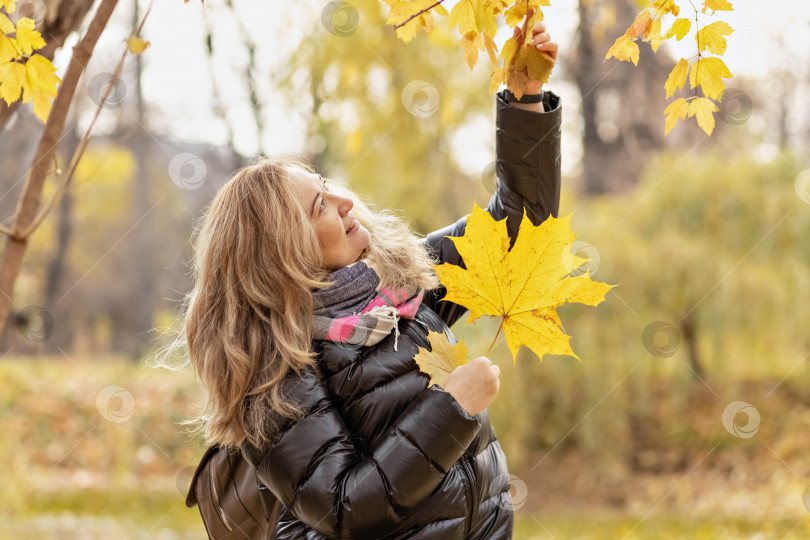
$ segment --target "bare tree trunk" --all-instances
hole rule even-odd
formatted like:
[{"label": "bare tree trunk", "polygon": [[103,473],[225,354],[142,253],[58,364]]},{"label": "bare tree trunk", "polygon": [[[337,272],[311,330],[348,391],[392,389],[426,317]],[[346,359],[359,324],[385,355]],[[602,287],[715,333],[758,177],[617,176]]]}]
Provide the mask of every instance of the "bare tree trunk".
[{"label": "bare tree trunk", "polygon": [[[594,194],[622,191],[635,185],[647,152],[663,147],[663,126],[662,113],[665,104],[663,86],[669,69],[666,64],[670,60],[662,50],[654,54],[647,43],[640,43],[640,56],[637,68],[626,62],[620,62],[615,59],[604,61],[605,54],[615,38],[623,33],[634,19],[637,7],[626,0],[579,0],[580,24],[575,57],[570,68],[581,94],[584,125],[583,142],[583,189],[585,193]],[[616,23],[609,28],[597,31],[603,11],[614,10]]]},{"label": "bare tree trunk", "polygon": [[[59,203],[56,243],[56,250],[48,265],[44,292],[45,306],[50,312],[56,322],[52,334],[45,343],[47,350],[54,352],[60,348],[64,350],[71,350],[74,336],[74,329],[73,318],[69,316],[70,306],[57,302],[60,286],[63,282],[67,263],[67,254],[73,230],[73,197],[69,185]],[[79,144],[80,136],[74,128],[66,137],[66,142],[63,153],[65,163],[69,163]]]},{"label": "bare tree trunk", "polygon": [[11,307],[13,291],[27,245],[27,238],[20,234],[34,221],[41,199],[43,184],[53,164],[52,159],[65,125],[66,118],[80,78],[88,63],[98,39],[106,26],[118,0],[102,0],[86,33],[75,47],[40,140],[31,169],[26,179],[12,222],[12,234],[8,236],[0,263],[0,330],[4,327]]},{"label": "bare tree trunk", "polygon": [[[152,328],[152,318],[154,309],[155,273],[152,262],[153,258],[150,247],[153,237],[152,228],[148,220],[140,225],[135,236],[134,257],[133,265],[137,270],[134,284],[135,290],[132,298],[136,300],[129,315],[125,320],[131,320],[133,335],[127,340],[131,345],[128,355],[137,362],[147,345],[149,332]],[[132,202],[133,222],[137,222],[143,216],[148,213],[150,205],[149,172],[148,168],[151,145],[151,138],[142,126],[147,125],[141,85],[142,71],[142,56],[135,55],[135,91],[137,124],[132,128],[136,130],[134,151],[136,160],[136,175],[134,181]],[[133,11],[133,34],[137,29],[140,18],[137,2]]]},{"label": "bare tree trunk", "polygon": [[680,320],[681,331],[683,338],[686,343],[689,363],[696,377],[703,378],[705,373],[700,357],[698,348],[696,322],[693,314],[689,313]]}]

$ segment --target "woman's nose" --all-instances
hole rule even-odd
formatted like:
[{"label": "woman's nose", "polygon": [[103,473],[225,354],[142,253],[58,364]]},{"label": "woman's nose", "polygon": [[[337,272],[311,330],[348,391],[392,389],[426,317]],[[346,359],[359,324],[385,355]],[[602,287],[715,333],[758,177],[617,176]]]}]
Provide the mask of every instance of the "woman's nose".
[{"label": "woman's nose", "polygon": [[341,217],[345,216],[353,207],[353,201],[349,198],[341,197],[341,199],[338,206]]}]

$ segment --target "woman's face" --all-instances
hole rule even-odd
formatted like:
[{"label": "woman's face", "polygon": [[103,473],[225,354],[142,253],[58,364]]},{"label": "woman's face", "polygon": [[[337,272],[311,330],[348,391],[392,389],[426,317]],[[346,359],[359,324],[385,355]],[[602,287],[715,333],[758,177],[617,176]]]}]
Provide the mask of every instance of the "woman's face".
[{"label": "woman's face", "polygon": [[299,201],[310,219],[316,232],[321,250],[325,269],[332,271],[342,268],[357,261],[369,242],[369,231],[355,219],[351,210],[353,206],[353,200],[329,192],[322,176],[294,167],[286,167],[296,189]]}]

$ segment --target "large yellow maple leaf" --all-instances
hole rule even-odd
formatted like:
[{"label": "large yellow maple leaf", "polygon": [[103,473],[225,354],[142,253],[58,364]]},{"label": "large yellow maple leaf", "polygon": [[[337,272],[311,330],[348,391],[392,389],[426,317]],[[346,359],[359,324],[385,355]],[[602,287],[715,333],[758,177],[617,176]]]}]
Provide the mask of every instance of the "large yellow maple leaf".
[{"label": "large yellow maple leaf", "polygon": [[475,203],[472,213],[468,216],[464,237],[450,237],[466,265],[466,269],[446,263],[433,266],[447,291],[446,299],[470,309],[468,324],[483,315],[503,317],[502,325],[514,363],[520,345],[525,345],[541,358],[546,354],[563,354],[579,358],[570,347],[570,338],[563,330],[555,309],[567,301],[591,305],[598,305],[612,285],[590,280],[589,272],[576,276],[568,275],[589,260],[572,254],[569,249],[576,236],[570,229],[570,215],[559,219],[551,216],[538,226],[533,226],[524,213],[515,244],[510,251],[505,219],[496,221]]}]

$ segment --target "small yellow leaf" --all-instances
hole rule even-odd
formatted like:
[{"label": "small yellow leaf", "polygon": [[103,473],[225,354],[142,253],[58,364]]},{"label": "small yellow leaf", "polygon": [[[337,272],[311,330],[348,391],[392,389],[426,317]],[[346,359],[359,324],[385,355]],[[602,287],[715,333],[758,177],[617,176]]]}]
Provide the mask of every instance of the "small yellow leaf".
[{"label": "small yellow leaf", "polygon": [[5,35],[0,35],[0,62],[6,62],[10,60],[15,60],[21,58],[22,52],[17,44],[16,40]]},{"label": "small yellow leaf", "polygon": [[538,226],[532,225],[525,212],[513,248],[509,249],[510,240],[506,230],[506,219],[496,221],[475,203],[473,210],[468,217],[464,237],[450,237],[466,265],[466,269],[449,264],[433,265],[447,291],[445,299],[468,308],[470,312],[468,324],[483,315],[501,316],[507,344],[515,360],[520,345],[525,345],[541,358],[546,354],[565,354],[578,358],[570,347],[569,338],[561,329],[555,309],[566,302],[576,302],[596,306],[612,286],[591,280],[588,274],[571,277],[565,252],[569,252],[575,235],[570,228],[570,215],[560,219],[550,216]]},{"label": "small yellow leaf", "polygon": [[502,83],[506,82],[507,72],[505,68],[499,67],[493,71],[490,80],[489,93],[491,94],[497,90]]},{"label": "small yellow leaf", "polygon": [[463,340],[455,344],[451,345],[443,332],[436,332],[429,329],[428,334],[430,350],[420,347],[413,359],[419,367],[420,371],[430,376],[429,386],[438,385],[444,387],[447,378],[454,369],[469,362],[467,357],[468,349]]},{"label": "small yellow leaf", "polygon": [[479,54],[479,50],[483,48],[483,40],[480,33],[476,32],[470,32],[462,36],[461,43],[465,51],[464,57],[467,64],[470,68],[472,70],[477,62]]},{"label": "small yellow leaf", "polygon": [[5,101],[7,105],[10,105],[20,97],[21,90],[26,83],[25,76],[25,65],[18,62],[12,61],[0,64],[0,95]]},{"label": "small yellow leaf", "polygon": [[661,18],[657,18],[652,21],[648,34],[648,38],[650,42],[652,49],[655,53],[660,46],[662,41],[661,30]]},{"label": "small yellow leaf", "polygon": [[646,9],[638,13],[633,23],[628,30],[625,35],[630,38],[638,37],[646,41],[652,20],[650,11]]},{"label": "small yellow leaf", "polygon": [[495,16],[490,13],[492,10],[488,2],[480,2],[475,6],[476,20],[476,25],[485,36],[492,37],[494,38],[497,33],[497,29],[498,29]]},{"label": "small yellow leaf", "polygon": [[527,6],[525,2],[517,2],[504,12],[504,15],[506,24],[509,28],[513,28],[525,18]]},{"label": "small yellow leaf", "polygon": [[513,68],[508,70],[507,80],[506,82],[509,89],[515,96],[518,100],[521,99],[525,91],[529,78],[527,74],[523,71],[519,71]]},{"label": "small yellow leaf", "polygon": [[689,69],[689,64],[685,59],[681,58],[671,72],[666,82],[665,81],[666,97],[668,98],[674,94],[679,89],[685,86]]},{"label": "small yellow leaf", "polygon": [[478,32],[480,31],[476,23],[475,8],[470,0],[461,0],[451,9],[448,20],[450,28],[458,26],[459,32],[463,35],[472,32]]},{"label": "small yellow leaf", "polygon": [[501,50],[500,55],[504,62],[504,67],[508,67],[512,63],[518,47],[517,41],[513,38],[509,38],[504,44]]},{"label": "small yellow leaf", "polygon": [[689,105],[688,114],[689,117],[695,116],[699,126],[710,136],[715,126],[715,121],[712,113],[719,110],[715,103],[707,97],[693,99]]},{"label": "small yellow leaf", "polygon": [[665,137],[675,126],[679,119],[685,119],[688,111],[688,103],[686,99],[680,98],[671,103],[665,110],[664,113],[667,117],[665,123]]},{"label": "small yellow leaf", "polygon": [[4,34],[13,33],[16,31],[14,25],[10,19],[4,14],[0,12],[0,31]]},{"label": "small yellow leaf", "polygon": [[679,14],[679,6],[675,4],[675,0],[655,0],[653,7],[656,17],[658,17],[664,14],[670,13],[677,17]]},{"label": "small yellow leaf", "polygon": [[62,80],[55,73],[55,69],[50,60],[38,54],[34,54],[26,63],[25,67],[26,77],[26,83],[24,87],[23,102],[33,101],[33,111],[41,121],[46,122],[52,107],[51,99],[57,96],[57,84]]},{"label": "small yellow leaf", "polygon": [[6,10],[6,12],[10,14],[14,12],[16,8],[16,2],[19,0],[0,0],[0,7],[4,7]]},{"label": "small yellow leaf", "polygon": [[425,14],[420,15],[414,20],[408,20],[413,16],[423,10],[428,8],[433,3],[429,0],[421,0],[395,1],[386,1],[391,7],[386,20],[386,24],[390,24],[395,26],[407,21],[409,21],[395,30],[396,36],[406,43],[410,42],[416,35],[420,26],[424,27],[431,23],[422,18]]},{"label": "small yellow leaf", "polygon": [[614,43],[608,51],[604,60],[614,56],[618,60],[632,61],[637,67],[639,55],[639,49],[637,44],[625,34],[616,39]]},{"label": "small yellow leaf", "polygon": [[712,9],[712,14],[716,11],[733,11],[733,7],[728,0],[705,0],[704,5],[702,9],[702,13],[706,13],[707,9]]},{"label": "small yellow leaf", "polygon": [[520,47],[514,59],[514,68],[519,71],[525,70],[529,79],[546,83],[551,73],[555,61],[547,54],[536,49],[537,48],[530,45]]},{"label": "small yellow leaf", "polygon": [[679,41],[686,36],[691,28],[691,20],[684,18],[679,18],[674,21],[672,25],[665,35],[663,39],[669,39],[674,35],[678,41]]},{"label": "small yellow leaf", "polygon": [[733,28],[723,21],[718,21],[705,26],[697,32],[696,37],[699,52],[707,48],[713,54],[722,55],[725,51],[727,46],[727,42],[724,36],[733,33]]},{"label": "small yellow leaf", "polygon": [[497,53],[498,49],[496,44],[492,38],[488,36],[485,36],[484,39],[485,46],[488,56],[493,67],[493,69],[498,69],[499,65]]},{"label": "small yellow leaf", "polygon": [[694,88],[701,85],[704,95],[717,101],[721,99],[725,88],[725,84],[721,78],[731,78],[732,75],[728,68],[720,58],[714,57],[700,58],[694,63],[689,76],[691,87]]},{"label": "small yellow leaf", "polygon": [[23,54],[30,55],[35,50],[45,46],[45,42],[39,32],[35,30],[35,24],[34,20],[26,17],[22,17],[17,21],[16,32],[16,40]]},{"label": "small yellow leaf", "polygon": [[127,43],[130,52],[136,54],[141,54],[151,43],[136,36],[132,36],[128,38]]}]

